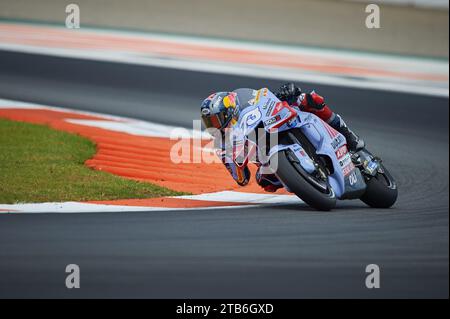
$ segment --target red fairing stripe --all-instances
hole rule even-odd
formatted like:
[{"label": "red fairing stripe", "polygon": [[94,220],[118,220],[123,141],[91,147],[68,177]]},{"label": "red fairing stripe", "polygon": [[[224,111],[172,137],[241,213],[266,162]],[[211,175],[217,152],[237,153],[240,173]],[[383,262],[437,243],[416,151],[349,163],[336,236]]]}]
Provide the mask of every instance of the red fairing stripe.
[{"label": "red fairing stripe", "polygon": [[287,108],[290,112],[291,113],[290,116],[284,119],[280,122],[273,126],[270,130],[278,129],[280,127],[289,121],[297,116],[297,114],[296,110],[289,106],[289,105],[287,102],[283,101],[284,102],[279,102],[276,106],[272,115],[273,116],[280,112],[282,109]]},{"label": "red fairing stripe", "polygon": [[348,152],[347,145],[345,145],[341,147],[336,151],[336,155],[338,159],[338,160],[342,158],[347,154],[348,154]]}]

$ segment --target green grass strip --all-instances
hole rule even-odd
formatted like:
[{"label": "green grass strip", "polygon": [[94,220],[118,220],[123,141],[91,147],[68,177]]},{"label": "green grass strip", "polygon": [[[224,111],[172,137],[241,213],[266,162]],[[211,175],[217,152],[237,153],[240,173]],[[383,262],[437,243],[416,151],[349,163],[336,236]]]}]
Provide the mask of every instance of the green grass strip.
[{"label": "green grass strip", "polygon": [[129,180],[104,172],[93,170],[83,165],[86,160],[93,157],[96,152],[96,146],[89,140],[77,135],[55,130],[45,126],[0,119],[0,204],[77,201],[151,198],[155,197],[181,195],[183,194],[153,184]]}]

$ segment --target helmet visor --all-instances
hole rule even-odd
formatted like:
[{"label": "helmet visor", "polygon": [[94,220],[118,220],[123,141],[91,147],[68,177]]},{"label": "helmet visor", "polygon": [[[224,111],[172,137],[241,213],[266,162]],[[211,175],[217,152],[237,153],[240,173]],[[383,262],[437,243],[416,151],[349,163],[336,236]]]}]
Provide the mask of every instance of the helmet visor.
[{"label": "helmet visor", "polygon": [[220,113],[216,114],[208,115],[203,115],[202,117],[204,124],[206,128],[211,128],[222,129],[228,125],[231,119],[231,117],[226,113]]}]

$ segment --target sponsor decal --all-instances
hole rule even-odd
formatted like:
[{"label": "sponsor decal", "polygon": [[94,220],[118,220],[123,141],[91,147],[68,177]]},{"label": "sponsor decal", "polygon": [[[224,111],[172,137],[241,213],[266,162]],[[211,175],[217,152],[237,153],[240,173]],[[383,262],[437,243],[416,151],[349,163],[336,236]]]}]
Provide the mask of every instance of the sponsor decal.
[{"label": "sponsor decal", "polygon": [[254,104],[255,104],[259,103],[261,92],[261,90],[257,91],[257,92],[256,96],[254,100]]},{"label": "sponsor decal", "polygon": [[275,108],[272,113],[272,116],[274,116],[282,110],[284,106],[282,102],[280,102],[276,104]]},{"label": "sponsor decal", "polygon": [[266,114],[266,117],[269,117],[271,115],[276,103],[275,101],[271,101],[268,106]]},{"label": "sponsor decal", "polygon": [[247,102],[250,106],[254,106],[256,102],[256,97],[258,93],[258,91],[257,90],[253,90],[252,93],[252,97],[254,98],[252,98]]},{"label": "sponsor decal", "polygon": [[262,109],[265,110],[269,108],[274,106],[276,102],[272,100],[268,99],[264,105],[263,105]]},{"label": "sponsor decal", "polygon": [[211,113],[210,109],[206,107],[204,108],[202,108],[201,112],[203,116],[209,116]]},{"label": "sponsor decal", "polygon": [[223,98],[223,103],[226,108],[235,107],[236,107],[236,93],[230,93],[229,95]]},{"label": "sponsor decal", "polygon": [[341,147],[335,152],[338,160],[339,160],[344,157],[344,156],[348,154],[348,149],[346,145],[345,145]]},{"label": "sponsor decal", "polygon": [[213,107],[215,108],[219,108],[219,107],[221,104],[223,98],[222,97],[218,97],[218,98],[214,103]]},{"label": "sponsor decal", "polygon": [[348,166],[351,162],[351,157],[349,155],[345,156],[342,160],[339,161],[341,167],[343,167]]},{"label": "sponsor decal", "polygon": [[368,164],[366,160],[365,167],[366,165],[366,170],[371,174],[372,174],[377,171],[377,170],[379,166],[377,162],[373,160],[370,162]]},{"label": "sponsor decal", "polygon": [[264,124],[265,126],[269,126],[281,120],[281,116],[279,115],[276,116],[271,118],[265,121]]},{"label": "sponsor decal", "polygon": [[252,111],[246,116],[246,122],[247,126],[251,126],[255,124],[261,119],[262,115],[258,108]]},{"label": "sponsor decal", "polygon": [[354,169],[355,168],[353,164],[354,163],[351,163],[342,169],[343,173],[343,174],[345,177],[349,175]]},{"label": "sponsor decal", "polygon": [[297,118],[296,117],[292,118],[292,119],[288,121],[287,125],[289,126],[287,127],[292,127],[296,125],[297,123]]},{"label": "sponsor decal", "polygon": [[369,169],[374,170],[378,168],[378,164],[374,161],[371,161],[368,166]]},{"label": "sponsor decal", "polygon": [[343,143],[346,143],[346,141],[344,137],[342,135],[338,134],[331,143],[332,146],[334,150],[338,149]]},{"label": "sponsor decal", "polygon": [[202,108],[209,108],[209,107],[211,103],[211,99],[207,98],[209,99],[204,100],[203,105],[202,103]]}]

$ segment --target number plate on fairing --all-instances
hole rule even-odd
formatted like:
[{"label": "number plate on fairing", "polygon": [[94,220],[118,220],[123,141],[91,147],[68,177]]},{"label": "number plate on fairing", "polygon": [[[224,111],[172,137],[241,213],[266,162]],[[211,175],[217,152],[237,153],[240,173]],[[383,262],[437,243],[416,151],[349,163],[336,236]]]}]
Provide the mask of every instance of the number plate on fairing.
[{"label": "number plate on fairing", "polygon": [[[339,162],[341,163],[345,162],[343,169],[344,178],[345,182],[345,193],[341,199],[354,199],[359,198],[363,195],[365,191],[367,186],[361,173],[359,169],[354,166],[351,159],[350,152]],[[346,164],[348,156],[350,163]]]}]

